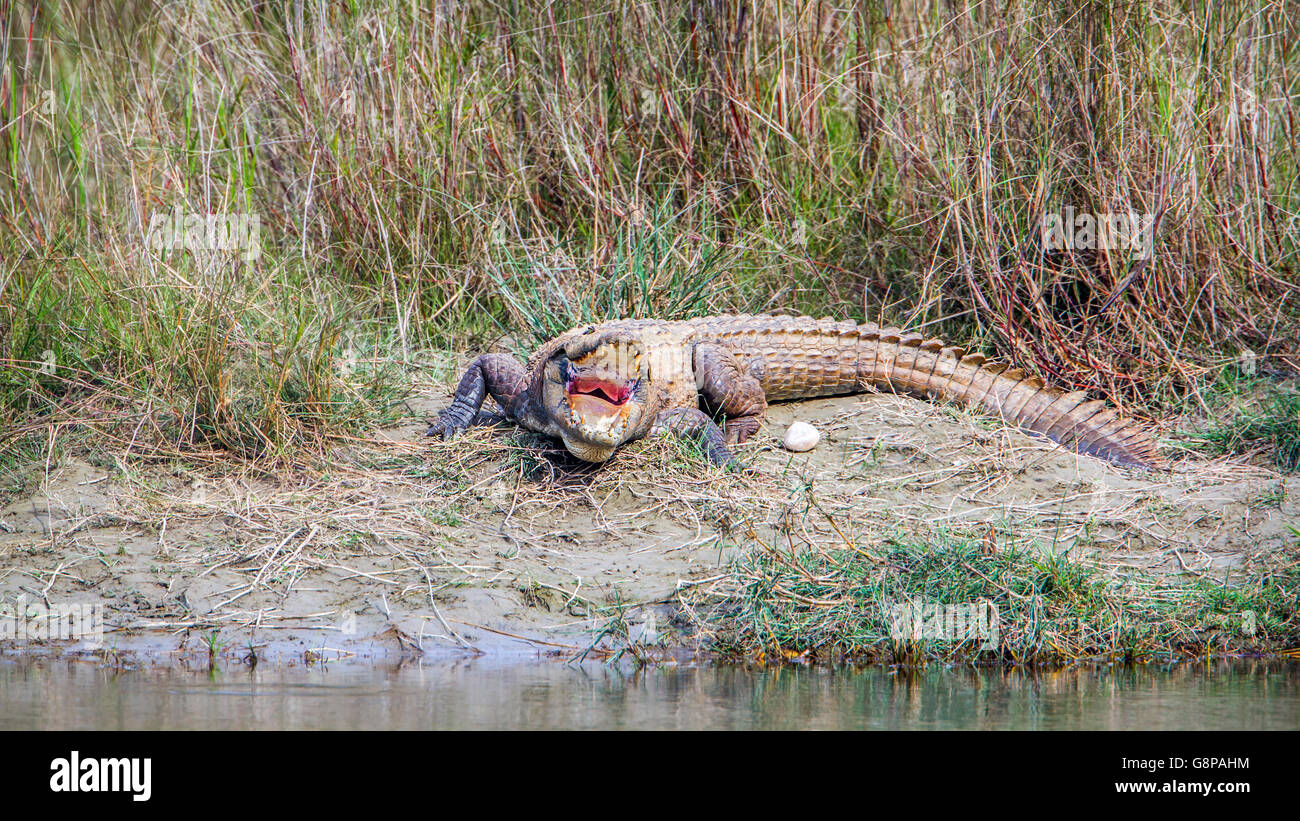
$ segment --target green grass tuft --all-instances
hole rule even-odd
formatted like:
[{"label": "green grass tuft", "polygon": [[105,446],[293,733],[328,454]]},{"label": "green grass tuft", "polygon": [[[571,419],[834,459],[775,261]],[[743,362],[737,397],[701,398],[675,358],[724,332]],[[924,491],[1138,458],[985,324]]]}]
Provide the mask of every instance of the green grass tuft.
[{"label": "green grass tuft", "polygon": [[[1137,572],[1115,579],[1096,566],[1009,542],[998,545],[942,533],[927,542],[895,537],[878,555],[857,551],[805,552],[793,555],[776,550],[756,551],[739,559],[731,571],[741,581],[733,595],[707,609],[687,608],[705,614],[699,626],[715,637],[716,650],[741,657],[889,658],[909,664],[934,660],[996,660],[1020,663],[1063,663],[1088,658],[1135,660],[1160,655],[1193,656],[1214,652],[1280,650],[1300,644],[1300,575],[1293,570],[1264,576],[1247,587],[1231,587],[1202,580],[1186,583],[1164,582]],[[997,610],[997,647],[985,648],[986,635],[912,635],[899,630],[895,607],[909,603],[962,606],[988,602]]]},{"label": "green grass tuft", "polygon": [[1252,403],[1254,407],[1234,411],[1228,419],[1212,423],[1201,430],[1188,434],[1187,439],[1194,447],[1212,454],[1243,454],[1263,451],[1281,471],[1292,473],[1300,471],[1300,393],[1288,391],[1273,391],[1262,400]]}]

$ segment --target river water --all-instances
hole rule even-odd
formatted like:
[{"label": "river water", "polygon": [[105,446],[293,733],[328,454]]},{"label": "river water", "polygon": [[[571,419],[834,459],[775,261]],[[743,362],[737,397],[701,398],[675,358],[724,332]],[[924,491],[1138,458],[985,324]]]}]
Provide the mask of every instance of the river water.
[{"label": "river water", "polygon": [[392,667],[336,663],[323,666],[229,666],[213,671],[167,667],[115,670],[83,662],[0,662],[0,729],[459,729],[464,728],[717,729],[1300,729],[1300,663],[1245,661],[1085,668],[1052,672],[934,667],[910,674],[877,667],[749,669],[735,666],[664,666],[641,669],[611,665],[470,660],[450,663],[413,663]]}]

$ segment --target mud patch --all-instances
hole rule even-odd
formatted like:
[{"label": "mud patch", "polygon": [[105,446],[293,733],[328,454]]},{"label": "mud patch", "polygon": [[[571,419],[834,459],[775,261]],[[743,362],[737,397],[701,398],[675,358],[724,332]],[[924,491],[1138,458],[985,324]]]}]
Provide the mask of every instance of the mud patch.
[{"label": "mud patch", "polygon": [[[42,469],[39,492],[0,509],[0,596],[5,601],[102,603],[110,628],[97,655],[184,659],[383,659],[440,654],[577,655],[617,651],[660,655],[690,647],[693,638],[673,604],[679,591],[717,579],[738,550],[806,550],[849,543],[866,548],[895,533],[1011,533],[1024,543],[1099,562],[1119,573],[1129,566],[1161,574],[1252,575],[1300,561],[1294,527],[1300,520],[1298,479],[1230,461],[1183,456],[1168,475],[1127,471],[947,408],[886,394],[776,405],[759,435],[739,452],[757,475],[737,475],[703,464],[672,442],[638,442],[601,467],[576,462],[552,444],[506,427],[477,430],[451,444],[424,440],[424,416],[446,400],[433,397],[405,424],[339,448],[322,464],[277,477],[124,456],[103,468],[73,454]],[[809,454],[790,454],[778,445],[787,425],[797,418],[818,426],[823,442]],[[0,651],[21,654],[78,652],[78,645],[7,642]]]}]

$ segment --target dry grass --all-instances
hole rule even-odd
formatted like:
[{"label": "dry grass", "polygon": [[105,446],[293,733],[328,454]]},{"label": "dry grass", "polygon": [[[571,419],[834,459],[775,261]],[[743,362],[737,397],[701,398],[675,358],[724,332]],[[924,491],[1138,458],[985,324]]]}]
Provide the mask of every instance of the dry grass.
[{"label": "dry grass", "polygon": [[[1270,3],[970,3],[840,7],[812,0],[784,4],[623,2],[612,6],[486,3],[251,6],[215,0],[196,7],[52,1],[4,8],[0,198],[0,400],[6,413],[47,419],[104,390],[124,401],[84,412],[170,414],[172,445],[228,447],[248,458],[272,458],[381,416],[391,393],[427,347],[462,349],[504,331],[520,343],[571,318],[749,308],[811,311],[922,327],[989,348],[1068,387],[1087,387],[1155,411],[1249,347],[1266,373],[1296,370],[1296,19]],[[1036,226],[1041,216],[1069,206],[1096,213],[1133,211],[1158,216],[1155,251],[1148,263],[1104,253],[1045,252]],[[145,240],[151,216],[179,210],[199,214],[252,212],[262,219],[261,257],[153,250]],[[342,366],[355,361],[395,361],[398,377]]]}]

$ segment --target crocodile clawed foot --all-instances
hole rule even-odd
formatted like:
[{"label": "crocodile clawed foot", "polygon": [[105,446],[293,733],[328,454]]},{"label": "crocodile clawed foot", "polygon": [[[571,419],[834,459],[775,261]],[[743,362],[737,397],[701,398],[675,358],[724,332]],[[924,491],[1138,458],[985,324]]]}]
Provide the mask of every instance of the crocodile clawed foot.
[{"label": "crocodile clawed foot", "polygon": [[446,424],[441,420],[436,420],[427,427],[425,437],[431,437],[438,436],[445,442],[450,439],[459,432],[454,426]]},{"label": "crocodile clawed foot", "polygon": [[452,409],[448,409],[441,412],[436,420],[431,423],[426,431],[425,437],[440,436],[443,441],[448,441],[466,430],[470,425],[471,420],[465,418],[464,414],[457,413]]},{"label": "crocodile clawed foot", "polygon": [[728,445],[737,445],[744,444],[760,427],[759,419],[752,417],[739,417],[726,420],[725,429]]},{"label": "crocodile clawed foot", "polygon": [[472,426],[482,426],[489,427],[509,421],[509,417],[504,414],[484,410],[480,410],[472,419],[466,419],[467,415],[452,408],[448,408],[440,413],[438,418],[430,424],[426,431],[426,437],[439,436],[445,441],[449,440],[462,433]]}]

